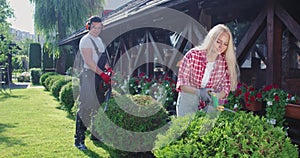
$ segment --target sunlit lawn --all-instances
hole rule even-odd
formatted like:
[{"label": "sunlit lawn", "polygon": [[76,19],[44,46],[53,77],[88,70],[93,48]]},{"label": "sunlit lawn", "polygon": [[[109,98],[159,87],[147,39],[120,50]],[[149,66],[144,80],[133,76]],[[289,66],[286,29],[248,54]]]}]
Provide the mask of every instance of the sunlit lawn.
[{"label": "sunlit lawn", "polygon": [[25,157],[32,158],[43,157],[47,158],[49,157],[58,158],[93,157],[110,157],[108,152],[104,149],[96,146],[88,139],[86,140],[86,144],[89,150],[84,152],[79,150],[73,146],[73,139],[75,127],[74,119],[70,118],[65,111],[58,109],[59,103],[50,93],[41,88],[28,88],[26,89],[22,89],[12,90],[12,94],[10,97],[6,97],[0,94],[0,157]]}]

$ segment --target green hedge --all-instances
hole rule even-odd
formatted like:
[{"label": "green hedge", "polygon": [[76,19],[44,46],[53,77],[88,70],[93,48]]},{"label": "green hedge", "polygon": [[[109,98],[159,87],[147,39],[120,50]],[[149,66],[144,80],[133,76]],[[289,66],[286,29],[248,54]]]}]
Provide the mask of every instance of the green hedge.
[{"label": "green hedge", "polygon": [[74,105],[75,100],[74,102],[73,90],[73,86],[72,81],[70,81],[62,87],[59,95],[59,99],[61,104],[62,104],[63,108],[64,109],[70,114],[72,114],[72,108]]},{"label": "green hedge", "polygon": [[31,76],[31,81],[33,85],[39,85],[40,75],[41,77],[42,72],[40,68],[32,68],[31,70],[30,68]]},{"label": "green hedge", "polygon": [[47,69],[51,69],[55,67],[54,66],[53,54],[49,54],[51,53],[50,50],[44,48],[43,59],[43,70]]},{"label": "green hedge", "polygon": [[45,89],[48,91],[50,91],[52,86],[54,82],[60,79],[64,78],[64,76],[62,75],[53,75],[51,76],[50,76],[47,78],[46,79],[44,82],[45,86]]},{"label": "green hedge", "polygon": [[30,44],[29,53],[29,68],[41,68],[41,45],[38,43],[32,43]]},{"label": "green hedge", "polygon": [[66,84],[72,80],[73,79],[69,76],[66,76],[62,78],[59,78],[53,82],[53,83],[50,90],[54,97],[58,99],[59,99],[59,94],[62,87]]},{"label": "green hedge", "polygon": [[42,74],[40,78],[40,81],[39,81],[41,85],[44,85],[42,86],[46,87],[45,80],[50,76],[54,75],[58,75],[58,73],[54,72],[47,72],[43,74]]},{"label": "green hedge", "polygon": [[[297,147],[291,143],[291,139],[287,137],[285,132],[281,128],[275,127],[268,123],[265,118],[261,119],[261,118],[250,113],[240,112],[236,113],[222,112],[218,119],[214,123],[212,118],[206,117],[202,114],[197,117],[191,122],[183,136],[168,144],[167,141],[172,139],[174,134],[179,129],[178,127],[184,123],[188,124],[187,120],[183,117],[177,119],[177,123],[174,123],[165,135],[159,135],[156,144],[158,149],[153,151],[154,155],[159,158],[162,157],[226,157],[288,157],[298,158],[298,154]],[[212,129],[206,127],[215,125]],[[160,145],[166,145],[163,147]],[[179,123],[180,121],[184,122]]]},{"label": "green hedge", "polygon": [[[100,136],[104,139],[106,143],[112,143],[108,145],[115,147],[119,149],[120,146],[129,148],[125,150],[132,151],[136,150],[134,149],[134,141],[143,142],[143,146],[153,147],[155,139],[152,140],[147,138],[146,134],[138,138],[135,138],[133,133],[138,132],[144,132],[146,133],[160,128],[165,125],[166,125],[168,117],[167,111],[163,107],[162,105],[157,102],[149,96],[145,95],[118,95],[120,96],[111,98],[108,104],[108,109],[103,115],[103,110],[105,103],[102,104],[97,115],[95,116],[94,125],[96,130]],[[116,150],[121,155],[124,157],[146,157],[153,154],[150,152],[123,152]],[[144,114],[142,115],[133,115],[123,109],[131,110],[132,109],[136,109],[138,114]],[[152,110],[157,111],[152,115],[146,115]],[[124,133],[123,130],[130,131]],[[116,126],[112,126],[110,123],[114,124]],[[117,126],[120,128],[113,128]],[[106,121],[107,118],[110,121]]]}]

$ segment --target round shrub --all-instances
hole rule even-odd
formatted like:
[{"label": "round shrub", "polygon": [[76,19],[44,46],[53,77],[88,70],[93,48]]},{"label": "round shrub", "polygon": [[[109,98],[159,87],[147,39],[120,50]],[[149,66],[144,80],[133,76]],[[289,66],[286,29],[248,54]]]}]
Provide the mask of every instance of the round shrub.
[{"label": "round shrub", "polygon": [[50,91],[52,86],[55,81],[59,79],[64,78],[64,76],[62,75],[51,75],[53,76],[49,76],[45,81],[45,87],[47,91]]},{"label": "round shrub", "polygon": [[62,104],[64,109],[69,113],[71,114],[72,108],[74,104],[73,90],[73,86],[71,81],[70,81],[62,87],[59,95],[59,99],[61,103]]},{"label": "round shrub", "polygon": [[[144,133],[151,132],[162,127],[167,124],[168,114],[161,104],[156,101],[147,95],[121,95],[113,97],[109,100],[108,105],[108,110],[104,113],[103,109],[106,103],[104,102],[100,107],[94,121],[94,126],[96,131],[100,136],[103,140],[111,146],[119,149],[120,146],[127,148],[128,149],[120,149],[123,150],[132,151],[139,150],[133,145],[138,145],[138,147],[145,146],[153,148],[156,135],[153,136],[153,139],[149,139],[143,135]],[[122,152],[117,150],[115,151],[121,152],[124,157],[146,157],[153,154],[150,152]],[[143,133],[141,137],[136,138],[134,132]],[[134,142],[143,142],[142,145],[134,144]],[[131,113],[134,108],[136,113]],[[149,117],[147,114],[148,111]],[[122,132],[127,131],[129,132]]]},{"label": "round shrub", "polygon": [[50,91],[51,89],[51,92],[55,98],[59,99],[59,94],[62,87],[64,85],[71,81],[71,77],[70,76],[66,76],[63,78],[58,78],[55,82],[54,80],[53,86],[52,84]]},{"label": "round shrub", "polygon": [[[297,147],[291,143],[291,139],[287,137],[285,132],[281,128],[275,127],[268,123],[265,118],[261,118],[250,113],[241,112],[235,113],[222,112],[218,119],[214,122],[210,118],[200,115],[191,122],[184,134],[175,141],[165,145],[165,146],[155,150],[153,152],[156,157],[224,157],[271,157],[269,158],[278,157],[298,157]],[[179,126],[174,125],[163,135],[159,135],[156,144],[161,145],[175,133]],[[209,124],[215,126],[209,130],[205,130]],[[177,119],[182,119],[185,117]]]},{"label": "round shrub", "polygon": [[41,85],[44,85],[42,86],[46,87],[45,82],[46,79],[50,76],[55,75],[59,75],[55,72],[47,72],[43,74],[40,76],[40,81],[39,81]]}]

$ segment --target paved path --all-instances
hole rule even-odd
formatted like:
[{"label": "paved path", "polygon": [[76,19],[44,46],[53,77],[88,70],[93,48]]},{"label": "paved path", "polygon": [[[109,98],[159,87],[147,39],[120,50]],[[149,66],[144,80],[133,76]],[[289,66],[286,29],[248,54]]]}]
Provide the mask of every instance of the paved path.
[{"label": "paved path", "polygon": [[36,86],[31,85],[31,83],[29,82],[17,82],[15,83],[11,83],[10,86],[11,89],[18,89],[33,88],[44,88],[44,87],[40,85]]}]

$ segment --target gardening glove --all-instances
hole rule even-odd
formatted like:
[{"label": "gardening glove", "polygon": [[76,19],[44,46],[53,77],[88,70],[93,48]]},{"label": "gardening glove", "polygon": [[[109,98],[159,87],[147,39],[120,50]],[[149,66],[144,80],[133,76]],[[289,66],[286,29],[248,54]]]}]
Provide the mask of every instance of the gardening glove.
[{"label": "gardening glove", "polygon": [[199,88],[201,89],[196,89],[196,93],[195,91],[196,94],[200,99],[201,100],[205,102],[206,101],[212,102],[210,101],[212,101],[210,95],[208,94],[214,90],[210,88]]},{"label": "gardening glove", "polygon": [[109,75],[108,75],[104,72],[103,71],[100,75],[100,76],[103,80],[105,83],[106,84],[110,84],[111,83],[111,79]]},{"label": "gardening glove", "polygon": [[111,76],[115,75],[115,72],[111,69],[113,68],[109,68],[105,70],[107,71],[105,72],[107,72],[109,76]]}]

